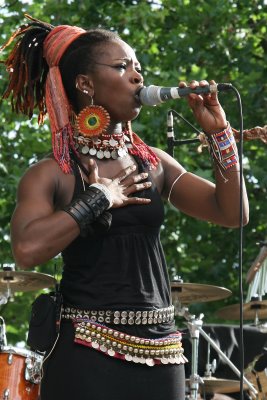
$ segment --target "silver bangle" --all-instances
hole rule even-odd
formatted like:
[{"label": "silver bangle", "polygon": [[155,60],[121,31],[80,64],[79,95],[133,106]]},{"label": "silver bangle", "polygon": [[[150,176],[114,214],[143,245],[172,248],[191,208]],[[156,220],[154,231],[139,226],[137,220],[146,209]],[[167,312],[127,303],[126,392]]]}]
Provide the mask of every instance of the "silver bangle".
[{"label": "silver bangle", "polygon": [[112,195],[110,190],[104,185],[99,183],[93,183],[95,184],[91,184],[90,187],[94,187],[102,191],[105,196],[109,202],[109,206],[108,209],[112,207],[113,203]]},{"label": "silver bangle", "polygon": [[169,203],[170,201],[170,199],[173,189],[174,186],[181,177],[186,173],[188,172],[186,171],[183,172],[176,178],[172,184],[172,185],[169,192],[167,200],[168,200]]}]

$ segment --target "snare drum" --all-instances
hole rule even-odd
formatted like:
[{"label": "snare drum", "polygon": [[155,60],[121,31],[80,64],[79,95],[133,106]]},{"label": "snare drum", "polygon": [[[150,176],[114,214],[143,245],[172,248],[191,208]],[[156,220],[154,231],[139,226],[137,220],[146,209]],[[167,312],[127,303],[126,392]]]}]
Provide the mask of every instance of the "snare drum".
[{"label": "snare drum", "polygon": [[37,400],[38,398],[41,370],[42,356],[31,351],[10,346],[5,346],[1,348],[0,355],[0,399],[7,400]]}]

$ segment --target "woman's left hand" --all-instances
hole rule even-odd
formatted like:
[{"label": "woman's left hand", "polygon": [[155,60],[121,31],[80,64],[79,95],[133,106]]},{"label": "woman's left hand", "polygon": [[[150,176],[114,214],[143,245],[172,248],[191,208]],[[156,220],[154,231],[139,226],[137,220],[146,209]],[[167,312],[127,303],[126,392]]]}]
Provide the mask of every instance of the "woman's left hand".
[{"label": "woman's left hand", "polygon": [[[197,121],[203,129],[205,133],[210,134],[219,132],[223,130],[227,127],[227,121],[225,113],[223,109],[218,100],[217,92],[213,93],[208,93],[199,95],[193,93],[188,95],[188,103],[192,110]],[[195,88],[199,86],[205,86],[209,84],[206,80],[198,82],[199,81],[192,81],[188,86]],[[179,87],[185,87],[187,86],[185,82],[180,82]],[[215,80],[211,80],[210,84],[215,84]]]}]

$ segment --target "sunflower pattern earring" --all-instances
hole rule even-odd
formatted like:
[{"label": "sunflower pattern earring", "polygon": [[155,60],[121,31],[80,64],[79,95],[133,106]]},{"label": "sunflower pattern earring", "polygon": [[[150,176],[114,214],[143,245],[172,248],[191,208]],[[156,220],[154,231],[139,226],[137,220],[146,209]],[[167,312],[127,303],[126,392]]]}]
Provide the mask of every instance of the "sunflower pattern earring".
[{"label": "sunflower pattern earring", "polygon": [[[78,115],[76,121],[76,128],[81,135],[88,138],[97,136],[101,134],[106,132],[107,129],[110,122],[110,117],[108,113],[102,106],[94,105],[93,103],[93,99],[91,96],[91,105],[84,108]],[[84,90],[84,93],[88,94],[88,92]]]}]

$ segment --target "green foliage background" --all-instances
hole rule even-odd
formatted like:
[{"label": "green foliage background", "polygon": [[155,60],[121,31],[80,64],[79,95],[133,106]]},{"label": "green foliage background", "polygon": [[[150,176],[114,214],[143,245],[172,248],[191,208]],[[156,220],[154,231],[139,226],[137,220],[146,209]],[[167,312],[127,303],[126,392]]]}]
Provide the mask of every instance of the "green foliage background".
[{"label": "green foliage background", "polygon": [[[0,44],[4,43],[14,29],[24,22],[24,12],[53,24],[71,24],[86,28],[99,26],[117,31],[136,51],[143,68],[146,85],[176,86],[180,80],[214,79],[218,82],[231,82],[239,91],[243,105],[244,128],[266,125],[267,46],[266,23],[267,16],[266,1],[252,0],[161,0],[155,1],[135,0],[78,0],[74,1],[58,0],[32,1],[12,0],[4,2],[0,0]],[[178,274],[185,282],[209,284],[226,287],[232,291],[232,296],[223,301],[194,304],[189,307],[192,312],[205,314],[205,322],[223,322],[216,317],[216,310],[224,305],[238,302],[239,290],[239,231],[223,228],[189,218],[166,204],[166,219],[162,231],[162,239],[172,280]],[[0,261],[1,265],[14,263],[10,246],[9,223],[15,204],[17,185],[20,177],[29,165],[42,157],[50,148],[50,136],[48,124],[38,128],[36,116],[30,121],[11,112],[10,101],[0,101],[0,139],[1,143],[0,166]],[[250,223],[244,228],[243,269],[244,297],[248,288],[245,279],[246,272],[259,252],[256,242],[266,237],[266,145],[258,141],[244,142],[244,169],[250,202]],[[194,119],[184,99],[152,108],[144,107],[140,116],[134,123],[134,129],[151,145],[166,149],[166,117],[168,109],[172,108],[194,124]],[[37,292],[23,293],[14,293],[14,300],[1,308],[0,313],[6,320],[9,344],[14,344],[25,339],[31,301],[36,297]],[[209,179],[213,179],[212,165],[207,152],[197,153],[198,143],[175,148],[175,157],[189,170]],[[228,119],[235,128],[239,128],[239,113],[236,95],[232,91],[219,93],[219,98],[227,113]],[[195,138],[195,133],[183,121],[175,119],[176,139]],[[62,262],[59,258],[35,269],[40,272],[53,274],[55,264],[60,267]],[[7,76],[4,67],[0,65],[0,94],[4,91]],[[5,51],[0,58],[5,58]]]}]

